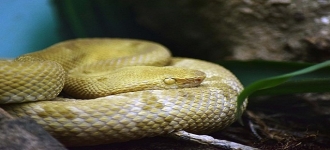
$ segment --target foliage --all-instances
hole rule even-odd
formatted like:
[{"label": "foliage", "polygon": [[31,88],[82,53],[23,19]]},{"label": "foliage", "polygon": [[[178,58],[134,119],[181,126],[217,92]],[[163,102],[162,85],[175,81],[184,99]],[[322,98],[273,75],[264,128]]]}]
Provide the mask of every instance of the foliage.
[{"label": "foliage", "polygon": [[[330,77],[328,77],[330,73],[330,61],[326,61],[318,64],[314,64],[286,62],[266,62],[262,61],[242,62],[232,61],[234,62],[223,62],[222,64],[238,75],[238,78],[242,77],[242,83],[245,85],[245,89],[241,93],[238,98],[237,104],[237,108],[240,108],[246,98],[250,96],[263,95],[275,95],[296,93],[317,92],[325,92],[330,91]],[[300,69],[297,71],[292,71],[294,72],[278,75],[282,73],[289,70],[295,70]],[[241,116],[242,112],[238,110],[237,117]],[[270,77],[264,77],[267,76],[271,76],[272,74],[276,76]],[[234,71],[240,71],[240,73],[236,73]],[[252,82],[253,78],[257,81]],[[244,79],[242,76],[244,75]]]}]

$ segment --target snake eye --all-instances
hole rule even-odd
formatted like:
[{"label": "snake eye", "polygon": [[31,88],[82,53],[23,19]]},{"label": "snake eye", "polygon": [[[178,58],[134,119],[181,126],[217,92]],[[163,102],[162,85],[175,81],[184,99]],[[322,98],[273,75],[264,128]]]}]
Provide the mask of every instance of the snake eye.
[{"label": "snake eye", "polygon": [[175,82],[176,84],[176,80],[172,78],[166,78],[163,80],[165,84],[170,85],[174,84]]}]

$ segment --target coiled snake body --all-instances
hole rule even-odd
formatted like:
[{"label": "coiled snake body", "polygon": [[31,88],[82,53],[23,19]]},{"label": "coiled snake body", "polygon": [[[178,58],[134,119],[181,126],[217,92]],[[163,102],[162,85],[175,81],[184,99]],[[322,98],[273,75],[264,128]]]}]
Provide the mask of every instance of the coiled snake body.
[{"label": "coiled snake body", "polygon": [[[17,117],[28,116],[35,120],[54,136],[66,145],[92,145],[124,141],[167,134],[177,131],[183,130],[194,133],[207,133],[219,130],[229,125],[235,121],[236,103],[237,96],[243,88],[234,75],[219,65],[195,59],[181,58],[171,58],[170,52],[164,47],[158,44],[146,41],[122,39],[79,39],[62,42],[41,51],[24,55],[12,61],[0,61],[0,84],[0,103],[14,103],[0,105],[4,109],[12,115]],[[71,98],[57,96],[63,89],[64,93]],[[246,103],[240,109],[245,109]],[[16,103],[20,101],[25,103]]]}]

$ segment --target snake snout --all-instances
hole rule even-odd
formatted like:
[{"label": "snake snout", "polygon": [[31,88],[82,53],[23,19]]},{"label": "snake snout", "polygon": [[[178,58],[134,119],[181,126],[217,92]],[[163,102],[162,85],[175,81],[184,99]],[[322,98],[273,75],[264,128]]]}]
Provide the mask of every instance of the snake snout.
[{"label": "snake snout", "polygon": [[205,73],[197,70],[194,70],[193,73],[188,76],[187,76],[184,78],[174,78],[176,84],[179,88],[183,88],[196,87],[200,85],[205,78],[206,77]]}]

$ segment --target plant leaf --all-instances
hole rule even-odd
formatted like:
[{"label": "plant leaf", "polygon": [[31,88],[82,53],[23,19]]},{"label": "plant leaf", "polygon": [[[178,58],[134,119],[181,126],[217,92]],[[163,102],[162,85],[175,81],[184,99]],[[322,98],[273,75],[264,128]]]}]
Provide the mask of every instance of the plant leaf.
[{"label": "plant leaf", "polygon": [[[318,78],[306,79],[294,80],[290,82],[289,79],[290,79],[296,76],[302,75],[308,73],[330,66],[330,61],[325,61],[325,62],[310,66],[306,68],[300,70],[285,74],[264,79],[259,80],[254,82],[247,86],[245,88],[240,94],[238,97],[237,104],[237,111],[238,109],[236,116],[238,119],[242,114],[241,107],[246,98],[258,91],[260,92],[255,94],[257,95],[278,94],[290,93],[311,92],[323,92],[327,90],[330,91],[330,84],[326,84],[330,82],[330,78],[324,78],[322,79]],[[288,86],[286,89],[278,90],[280,88],[275,88],[275,87],[280,85],[282,83],[281,88]],[[303,87],[303,85],[308,85],[307,87]],[[299,88],[292,88],[294,87],[298,87],[299,85]],[[320,83],[324,85],[320,86]],[[284,67],[286,66],[281,66]],[[287,84],[282,84],[285,83]],[[313,86],[308,86],[311,85]],[[316,89],[311,89],[314,88]]]}]

